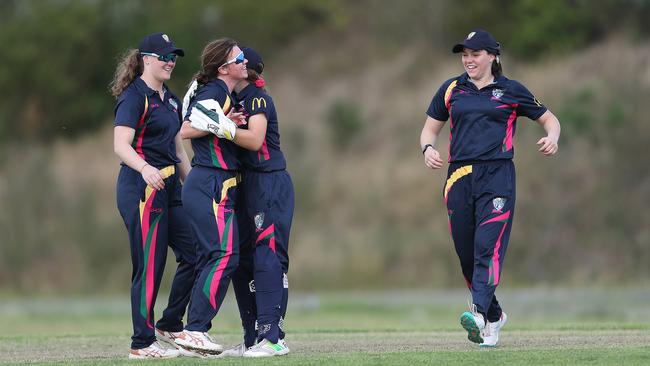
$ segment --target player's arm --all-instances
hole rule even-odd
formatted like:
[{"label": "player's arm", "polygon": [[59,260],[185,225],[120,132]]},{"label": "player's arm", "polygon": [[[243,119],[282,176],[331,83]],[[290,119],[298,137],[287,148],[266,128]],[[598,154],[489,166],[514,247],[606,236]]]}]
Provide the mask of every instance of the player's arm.
[{"label": "player's arm", "polygon": [[148,164],[145,160],[141,158],[133,148],[131,144],[135,135],[135,130],[130,127],[119,125],[114,127],[114,151],[119,158],[129,167],[141,173],[143,178],[147,184],[158,190],[165,188],[163,178],[158,169]]},{"label": "player's arm", "polygon": [[420,146],[424,156],[425,167],[426,166],[431,169],[438,169],[442,167],[443,163],[439,153],[434,147],[440,132],[444,126],[444,122],[435,119],[427,115],[420,137]]},{"label": "player's arm", "polygon": [[180,179],[184,182],[191,168],[190,162],[187,154],[183,144],[183,140],[179,131],[175,137],[176,154],[180,161],[177,165],[179,169]]},{"label": "player's arm", "polygon": [[210,132],[200,130],[195,128],[191,126],[191,122],[188,120],[184,120],[182,126],[181,125],[180,135],[182,139],[191,139],[200,138],[206,136],[210,134]]},{"label": "player's arm", "polygon": [[248,150],[254,151],[258,151],[263,144],[266,133],[268,121],[267,122],[266,114],[262,113],[258,113],[250,117],[248,123],[248,129],[237,129],[237,132],[233,141],[238,145]]},{"label": "player's arm", "polygon": [[561,130],[561,127],[559,121],[555,115],[549,110],[547,110],[536,121],[543,127],[547,134],[547,136],[542,138],[538,140],[537,145],[540,145],[539,151],[548,156],[554,155],[558,150],[558,142]]}]

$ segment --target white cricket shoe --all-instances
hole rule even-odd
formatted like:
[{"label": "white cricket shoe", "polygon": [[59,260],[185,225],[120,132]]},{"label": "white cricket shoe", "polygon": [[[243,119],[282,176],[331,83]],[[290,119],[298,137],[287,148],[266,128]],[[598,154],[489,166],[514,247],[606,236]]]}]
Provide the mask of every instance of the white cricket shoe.
[{"label": "white cricket shoe", "polygon": [[287,350],[286,353],[289,353],[290,351],[286,343],[284,338],[280,338],[282,339],[279,339],[278,344],[282,344],[286,349]]},{"label": "white cricket shoe", "polygon": [[203,356],[220,354],[223,350],[223,346],[214,342],[207,332],[192,331],[184,330],[174,339],[174,342],[187,350],[200,353]]},{"label": "white cricket shoe", "polygon": [[180,346],[175,341],[183,332],[171,332],[162,330],[156,327],[155,330],[156,338],[160,341],[167,343],[175,348],[179,351],[181,356],[190,357],[203,357],[203,355],[197,352],[191,351]]},{"label": "white cricket shoe", "polygon": [[222,358],[229,357],[243,357],[244,354],[249,348],[246,347],[244,342],[241,343],[230,348],[226,349],[220,354],[216,357]]},{"label": "white cricket shoe", "polygon": [[141,349],[130,349],[128,357],[130,359],[143,359],[166,358],[173,358],[177,357],[181,354],[178,350],[165,348],[156,341],[149,346]]},{"label": "white cricket shoe", "polygon": [[481,336],[481,334],[486,325],[485,321],[482,314],[478,313],[474,304],[470,304],[470,311],[465,312],[461,315],[460,320],[461,325],[468,333],[468,338],[471,342],[479,344],[483,343],[483,339]]},{"label": "white cricket shoe", "polygon": [[498,343],[499,339],[499,332],[502,327],[506,324],[508,318],[505,312],[502,312],[501,318],[496,322],[488,322],[484,329],[482,334],[483,342],[478,346],[483,347],[496,347]]},{"label": "white cricket shoe", "polygon": [[261,357],[268,357],[285,355],[289,353],[289,349],[284,341],[278,341],[278,343],[273,343],[267,340],[268,339],[263,339],[262,341],[255,345],[251,347],[245,352],[244,351],[243,357],[250,357],[254,358]]}]

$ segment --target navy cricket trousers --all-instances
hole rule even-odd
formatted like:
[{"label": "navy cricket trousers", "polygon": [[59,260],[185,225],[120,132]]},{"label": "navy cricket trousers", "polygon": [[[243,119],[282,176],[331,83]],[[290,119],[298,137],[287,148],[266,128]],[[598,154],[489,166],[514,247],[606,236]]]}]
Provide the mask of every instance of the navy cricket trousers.
[{"label": "navy cricket trousers", "polygon": [[197,253],[199,259],[197,267],[199,273],[192,292],[186,329],[192,331],[207,332],[212,326],[212,321],[219,311],[225,297],[232,275],[239,262],[239,248],[237,220],[234,212],[237,187],[237,172],[199,166],[195,166],[189,174],[183,188],[183,203],[198,242]]},{"label": "navy cricket trousers", "polygon": [[489,322],[499,321],[502,311],[495,294],[500,278],[513,220],[516,194],[514,163],[510,160],[497,160],[493,161],[450,164],[444,192],[444,196],[448,210],[450,230],[460,262],[463,275],[471,292],[473,303]]},{"label": "navy cricket trousers", "polygon": [[117,181],[117,206],[126,226],[130,241],[132,266],[131,304],[132,312],[133,332],[131,348],[138,349],[147,347],[156,340],[154,330],[154,306],[165,266],[168,246],[172,248],[178,265],[172,284],[167,307],[163,312],[163,316],[155,325],[159,329],[176,332],[183,329],[183,319],[195,279],[196,255],[196,243],[181,203],[181,184],[173,166],[161,169],[164,179],[165,186],[164,190],[157,191],[147,185],[138,172],[126,166],[122,166]]},{"label": "navy cricket trousers", "polygon": [[[267,339],[274,343],[285,336],[283,326],[288,300],[288,280],[287,275],[289,263],[288,246],[295,201],[293,183],[287,171],[262,172],[247,170],[243,174],[237,209],[240,225],[241,258],[239,267],[233,280],[244,331],[246,345],[250,346],[256,340]],[[257,335],[255,331],[255,318],[257,322]]]}]

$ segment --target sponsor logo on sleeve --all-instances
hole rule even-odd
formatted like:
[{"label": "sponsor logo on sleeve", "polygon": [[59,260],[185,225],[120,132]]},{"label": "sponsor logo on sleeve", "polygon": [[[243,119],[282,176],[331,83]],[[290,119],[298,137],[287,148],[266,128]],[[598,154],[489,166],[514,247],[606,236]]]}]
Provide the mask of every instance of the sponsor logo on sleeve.
[{"label": "sponsor logo on sleeve", "polygon": [[265,108],[267,107],[267,103],[264,97],[257,97],[253,99],[252,104],[251,110],[259,109],[263,106]]}]

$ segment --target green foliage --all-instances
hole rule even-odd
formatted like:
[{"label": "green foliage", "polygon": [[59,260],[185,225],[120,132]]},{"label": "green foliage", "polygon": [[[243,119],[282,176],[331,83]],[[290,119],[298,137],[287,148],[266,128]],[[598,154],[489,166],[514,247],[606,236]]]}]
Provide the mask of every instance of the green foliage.
[{"label": "green foliage", "polygon": [[562,121],[563,133],[570,136],[576,134],[584,134],[593,128],[593,123],[596,122],[596,114],[594,110],[595,106],[595,94],[593,90],[585,88],[574,95],[570,96],[565,100],[558,113],[558,118]]},{"label": "green foliage", "polygon": [[207,41],[224,36],[229,36],[257,47],[263,51],[276,48],[315,29],[340,28],[345,21],[339,1],[320,2],[315,0],[301,1],[296,0],[277,2],[188,0],[144,1],[136,2],[124,0],[68,1],[15,0],[1,2],[0,7],[0,43],[3,47],[2,66],[0,70],[0,89],[4,92],[0,103],[0,141],[8,139],[50,141],[53,136],[72,137],[103,125],[112,114],[113,100],[107,92],[107,86],[112,77],[117,62],[116,57],[128,48],[136,48],[140,39],[146,34],[158,31],[168,32],[179,47],[184,48],[188,56],[180,60],[170,84],[177,94],[181,94],[190,77],[198,68],[198,56]]},{"label": "green foliage", "polygon": [[339,148],[346,148],[362,130],[363,126],[363,122],[360,110],[360,106],[351,102],[339,100],[332,103],[329,108],[327,114],[327,119],[330,129],[330,134],[333,145]]},{"label": "green foliage", "polygon": [[629,114],[624,107],[626,103],[621,95],[614,95],[606,99],[597,93],[597,90],[591,87],[586,87],[573,94],[566,97],[558,110],[557,116],[562,123],[562,132],[566,138],[570,138],[580,135],[586,135],[592,138],[607,138],[611,130],[619,128],[629,124],[627,120]]},{"label": "green foliage", "polygon": [[545,1],[529,0],[499,0],[495,1],[471,0],[454,1],[450,9],[450,16],[446,18],[451,32],[457,35],[464,35],[474,28],[482,28],[491,32],[502,44],[504,50],[526,59],[536,59],[550,52],[555,53],[570,51],[575,48],[584,46],[602,38],[607,32],[620,27],[631,27],[641,34],[649,34],[650,30],[645,20],[650,12],[650,2],[633,0],[549,0]]}]

